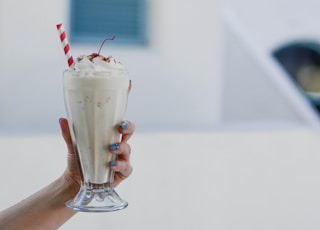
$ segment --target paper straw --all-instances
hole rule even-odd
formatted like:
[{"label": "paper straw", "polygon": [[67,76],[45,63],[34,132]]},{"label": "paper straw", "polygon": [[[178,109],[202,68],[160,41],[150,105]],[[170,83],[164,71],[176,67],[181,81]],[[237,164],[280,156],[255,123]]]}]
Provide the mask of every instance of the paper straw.
[{"label": "paper straw", "polygon": [[71,54],[70,47],[63,24],[57,24],[56,26],[60,36],[60,40],[64,50],[65,55],[67,59],[68,65],[71,69],[73,69],[75,64],[73,58]]}]

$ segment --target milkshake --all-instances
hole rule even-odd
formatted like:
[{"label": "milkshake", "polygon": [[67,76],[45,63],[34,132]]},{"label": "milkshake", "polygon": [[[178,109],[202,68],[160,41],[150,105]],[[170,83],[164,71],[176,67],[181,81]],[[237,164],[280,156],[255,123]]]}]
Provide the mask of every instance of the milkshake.
[{"label": "milkshake", "polygon": [[110,153],[108,146],[115,143],[119,142],[120,136],[117,127],[124,118],[127,104],[127,100],[130,83],[127,72],[123,65],[112,57],[106,57],[96,54],[80,56],[76,59],[74,69],[66,70],[63,75],[63,82],[65,103],[70,130],[75,148],[79,157],[84,181],[80,191],[75,198],[67,203],[67,207],[80,211],[113,211],[126,207],[127,203],[120,198],[113,188],[113,171],[109,169],[108,163],[115,160],[116,155]]}]

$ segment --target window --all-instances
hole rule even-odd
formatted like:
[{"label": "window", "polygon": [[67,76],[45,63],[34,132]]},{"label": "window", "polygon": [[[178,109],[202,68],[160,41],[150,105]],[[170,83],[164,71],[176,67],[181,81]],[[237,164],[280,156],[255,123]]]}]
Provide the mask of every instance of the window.
[{"label": "window", "polygon": [[145,0],[71,0],[70,29],[70,41],[76,43],[94,43],[99,42],[108,37],[117,36],[113,44],[129,44],[142,45],[146,44],[146,28],[145,18],[146,11]]}]

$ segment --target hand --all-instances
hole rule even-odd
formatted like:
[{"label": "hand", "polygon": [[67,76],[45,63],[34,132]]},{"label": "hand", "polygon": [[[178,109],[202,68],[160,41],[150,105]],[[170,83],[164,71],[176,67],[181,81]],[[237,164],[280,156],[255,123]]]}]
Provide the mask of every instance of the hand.
[{"label": "hand", "polygon": [[[132,173],[133,169],[130,163],[130,159],[131,149],[130,145],[127,142],[133,134],[135,130],[135,128],[134,124],[128,121],[123,121],[120,126],[119,124],[118,130],[122,135],[121,140],[119,143],[111,144],[113,145],[109,146],[111,153],[119,155],[117,156],[117,160],[118,161],[109,163],[110,168],[115,171],[114,180],[113,184],[116,186],[123,180],[125,179]],[[115,151],[112,147],[112,146],[117,146]]]},{"label": "hand", "polygon": [[[128,177],[132,172],[132,167],[130,163],[130,156],[131,150],[130,145],[126,143],[132,135],[135,129],[134,124],[128,121],[125,121],[119,125],[118,129],[122,136],[121,141],[118,143],[112,144],[117,146],[117,150],[112,150],[111,146],[109,146],[111,153],[118,155],[117,161],[108,163],[111,169],[115,171],[114,182],[114,186],[117,186],[120,182]],[[67,120],[65,118],[61,118],[59,121],[62,134],[63,137],[67,146],[68,154],[68,161],[67,168],[63,175],[64,180],[67,186],[76,194],[79,190],[82,180],[82,176],[79,159],[74,148]]]}]

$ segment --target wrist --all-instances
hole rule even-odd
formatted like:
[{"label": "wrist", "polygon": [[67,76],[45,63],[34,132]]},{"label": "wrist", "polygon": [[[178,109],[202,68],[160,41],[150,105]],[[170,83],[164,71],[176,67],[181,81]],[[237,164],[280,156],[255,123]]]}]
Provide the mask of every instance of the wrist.
[{"label": "wrist", "polygon": [[59,192],[62,198],[64,199],[61,199],[65,202],[69,200],[74,198],[79,191],[80,187],[80,184],[71,179],[72,178],[64,174],[62,176],[57,179],[56,184],[57,182],[57,187],[59,187]]},{"label": "wrist", "polygon": [[76,187],[67,181],[66,180],[64,176],[61,176],[51,184],[52,194],[51,201],[53,206],[56,209],[57,213],[64,213],[68,214],[65,216],[71,216],[75,214],[76,212],[66,207],[66,205],[65,205],[67,201],[73,199],[76,195],[78,191]]}]

